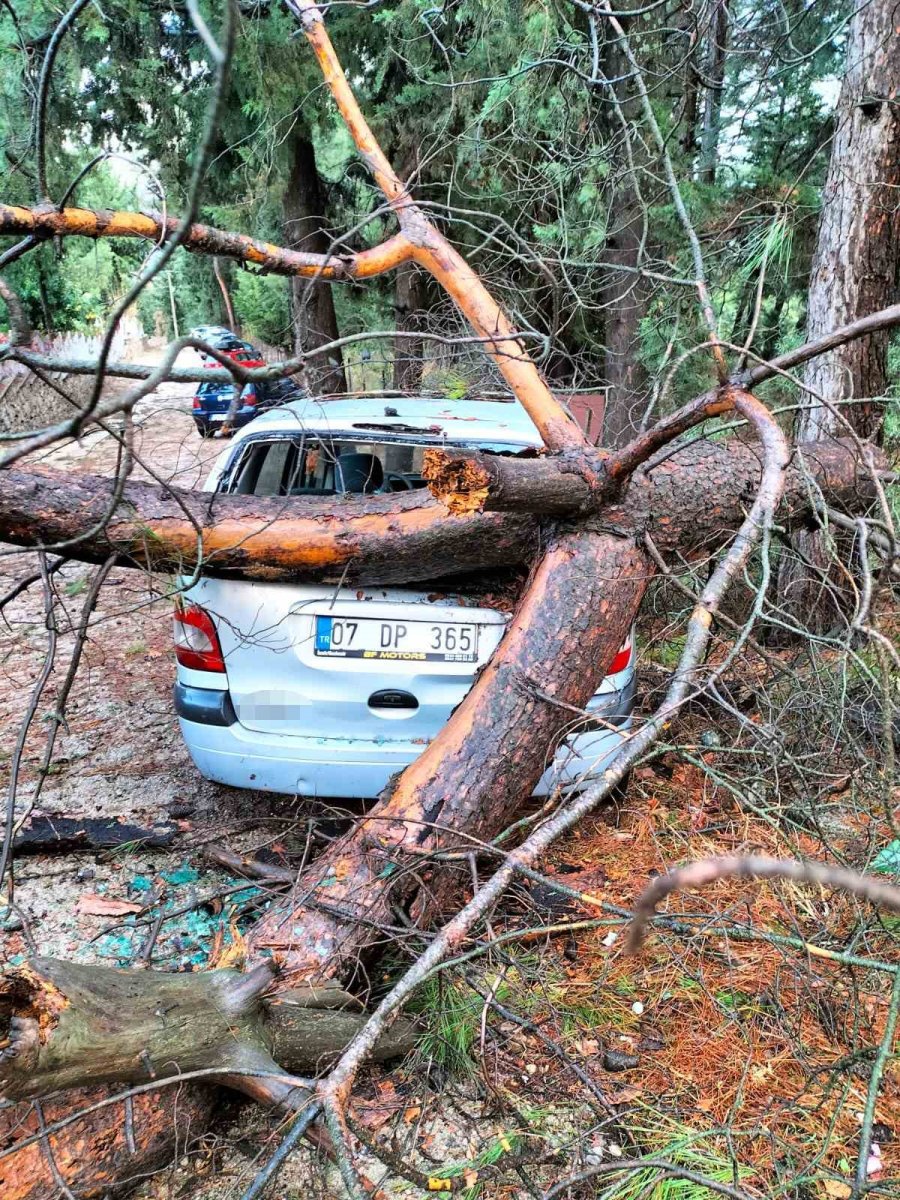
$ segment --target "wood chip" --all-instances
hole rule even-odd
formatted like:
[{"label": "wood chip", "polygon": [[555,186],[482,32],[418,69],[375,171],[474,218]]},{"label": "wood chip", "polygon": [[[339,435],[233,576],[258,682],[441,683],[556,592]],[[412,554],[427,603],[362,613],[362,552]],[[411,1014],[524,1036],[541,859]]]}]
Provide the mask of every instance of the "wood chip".
[{"label": "wood chip", "polygon": [[142,911],[142,905],[122,900],[111,899],[95,893],[86,893],[79,897],[76,907],[76,912],[82,915],[109,917],[129,915]]}]

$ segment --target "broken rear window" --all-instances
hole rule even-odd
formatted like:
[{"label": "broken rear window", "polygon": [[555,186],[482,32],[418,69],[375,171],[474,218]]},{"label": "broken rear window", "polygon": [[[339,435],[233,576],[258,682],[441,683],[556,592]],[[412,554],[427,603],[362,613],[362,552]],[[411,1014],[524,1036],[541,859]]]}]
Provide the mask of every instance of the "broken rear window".
[{"label": "broken rear window", "polygon": [[[422,471],[424,454],[431,446],[425,442],[379,441],[349,436],[323,439],[308,436],[301,438],[284,437],[248,442],[230,469],[219,482],[217,490],[260,497],[400,492],[425,487]],[[499,454],[517,454],[529,451],[521,446],[489,443],[476,448]]]}]

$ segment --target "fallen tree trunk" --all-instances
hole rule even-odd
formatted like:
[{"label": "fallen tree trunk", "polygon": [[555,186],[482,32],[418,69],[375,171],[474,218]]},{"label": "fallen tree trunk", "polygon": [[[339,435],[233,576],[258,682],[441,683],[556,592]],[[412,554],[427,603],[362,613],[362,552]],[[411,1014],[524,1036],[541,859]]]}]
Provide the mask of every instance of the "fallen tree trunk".
[{"label": "fallen tree trunk", "polygon": [[410,863],[421,864],[421,850],[463,843],[467,849],[503,830],[534,789],[559,738],[572,719],[572,709],[586,704],[628,633],[651,572],[647,558],[633,543],[596,532],[560,533],[549,546],[501,644],[441,733],[388,790],[366,819],[299,876],[290,897],[264,918],[250,937],[253,948],[277,952],[286,980],[345,976],[353,970],[364,950],[380,937],[380,926],[393,923],[391,908],[408,906],[421,883]]},{"label": "fallen tree trunk", "polygon": [[[163,1100],[158,1089],[137,1094],[132,1099],[111,1104],[107,1088],[69,1092],[41,1103],[42,1121],[32,1104],[23,1103],[0,1107],[0,1156],[0,1194],[4,1200],[47,1200],[60,1194],[59,1178],[79,1200],[89,1200],[128,1191],[180,1155],[189,1151],[207,1132],[217,1093],[215,1087],[191,1082],[173,1086]],[[41,1138],[41,1126],[52,1128],[56,1121],[68,1121],[64,1128]]]},{"label": "fallen tree trunk", "polygon": [[[278,975],[270,960],[245,973],[225,969],[187,973],[119,970],[38,957],[7,973],[0,981],[0,1017],[6,1025],[5,1047],[0,1051],[0,1098],[21,1100],[96,1083],[141,1083],[202,1070],[255,1077],[254,1096],[274,1103],[292,1087],[266,1077],[318,1070],[339,1054],[367,1019],[357,1011],[334,1011],[334,998],[326,988],[318,998],[314,992],[283,989],[271,1003],[266,996]],[[387,1036],[378,1053],[385,1059],[406,1052],[412,1045],[411,1027],[407,1023]]]},{"label": "fallen tree trunk", "polygon": [[539,546],[538,528],[534,519],[494,516],[449,519],[446,509],[424,492],[316,498],[265,498],[197,492],[138,482],[127,482],[117,503],[114,482],[106,477],[9,469],[0,475],[0,539],[31,548],[73,541],[71,557],[103,563],[113,554],[125,565],[191,574],[201,563],[205,573],[250,579],[388,584],[526,562]]},{"label": "fallen tree trunk", "polygon": [[[718,539],[724,527],[736,527],[747,496],[754,493],[760,479],[760,457],[756,447],[734,438],[725,443],[696,439],[662,448],[621,485],[604,465],[613,457],[597,458],[596,475],[585,471],[580,461],[563,455],[533,459],[499,456],[468,450],[430,449],[425,456],[424,475],[432,495],[457,517],[485,513],[526,513],[560,516],[586,516],[593,513],[625,532],[649,531],[659,544],[683,551],[701,548],[711,536]],[[848,438],[797,445],[779,513],[790,524],[810,516],[809,481],[850,503],[873,495],[855,444]],[[872,446],[879,467],[888,465],[881,452]]]},{"label": "fallen tree trunk", "polygon": [[[139,482],[127,482],[117,503],[111,479],[53,471],[4,470],[0,492],[0,539],[24,546],[49,548],[66,541],[68,556],[101,563],[114,554],[123,564],[191,574],[200,564],[205,573],[250,579],[359,584],[389,584],[430,580],[529,561],[542,544],[538,517],[477,510],[516,503],[535,514],[584,511],[590,487],[566,457],[511,459],[431,451],[432,488],[440,500],[420,491],[371,496],[267,498],[197,492]],[[761,476],[758,451],[737,439],[724,443],[697,440],[662,450],[638,470],[615,498],[594,497],[596,520],[625,538],[650,533],[661,550],[689,553],[720,544],[728,530],[736,528]],[[810,503],[806,470],[828,506],[855,506],[870,494],[852,442],[807,443],[787,478],[781,516],[788,525],[809,519]]]}]

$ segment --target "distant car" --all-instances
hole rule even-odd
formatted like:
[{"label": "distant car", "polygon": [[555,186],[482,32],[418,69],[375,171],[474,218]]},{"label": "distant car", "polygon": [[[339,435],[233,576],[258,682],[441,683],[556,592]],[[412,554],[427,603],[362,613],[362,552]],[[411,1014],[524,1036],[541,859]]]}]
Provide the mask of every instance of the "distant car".
[{"label": "distant car", "polygon": [[[266,410],[299,398],[303,395],[297,384],[290,378],[248,383],[241,389],[237,405],[229,418],[235,395],[235,386],[224,382],[204,382],[199,384],[192,403],[192,415],[196,428],[202,437],[209,437],[224,429],[235,430],[241,428]],[[265,365],[261,362],[245,365]]]},{"label": "distant car", "polygon": [[[236,347],[221,348],[224,356],[251,368],[266,365],[264,360],[256,349],[252,347],[248,348],[242,343]],[[216,358],[200,353],[206,368],[215,368],[222,365]]]},{"label": "distant car", "polygon": [[200,325],[189,330],[189,336],[196,338],[213,346],[218,338],[234,338],[235,336],[232,331],[222,326],[208,325]]},{"label": "distant car", "polygon": [[[375,798],[394,773],[406,767],[440,731],[500,641],[510,614],[485,604],[474,587],[425,582],[416,588],[321,586],[202,577],[195,582],[185,578],[173,621],[178,675],[173,696],[183,736],[197,769],[207,778],[237,787],[328,798]],[[403,491],[423,487],[422,460],[428,447],[471,447],[499,455],[531,454],[542,442],[526,412],[516,402],[371,395],[359,398],[297,400],[262,415],[220,454],[205,485],[207,490],[255,496],[284,497]],[[535,794],[545,795],[557,785],[578,787],[603,771],[631,728],[635,683],[633,640],[628,637],[582,717],[574,716],[566,739],[540,780]]]}]

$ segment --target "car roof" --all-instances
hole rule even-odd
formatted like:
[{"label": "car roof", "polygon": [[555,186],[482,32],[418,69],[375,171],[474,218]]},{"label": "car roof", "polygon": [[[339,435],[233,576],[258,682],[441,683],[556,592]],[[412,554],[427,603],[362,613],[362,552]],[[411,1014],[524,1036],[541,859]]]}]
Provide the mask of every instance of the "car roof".
[{"label": "car roof", "polygon": [[403,396],[387,391],[347,397],[305,397],[283,404],[262,414],[237,434],[235,439],[303,430],[313,433],[347,432],[357,428],[361,437],[394,432],[398,435],[433,436],[436,441],[462,442],[503,442],[538,447],[543,444],[537,429],[522,406],[514,398],[456,399],[424,395]]}]

